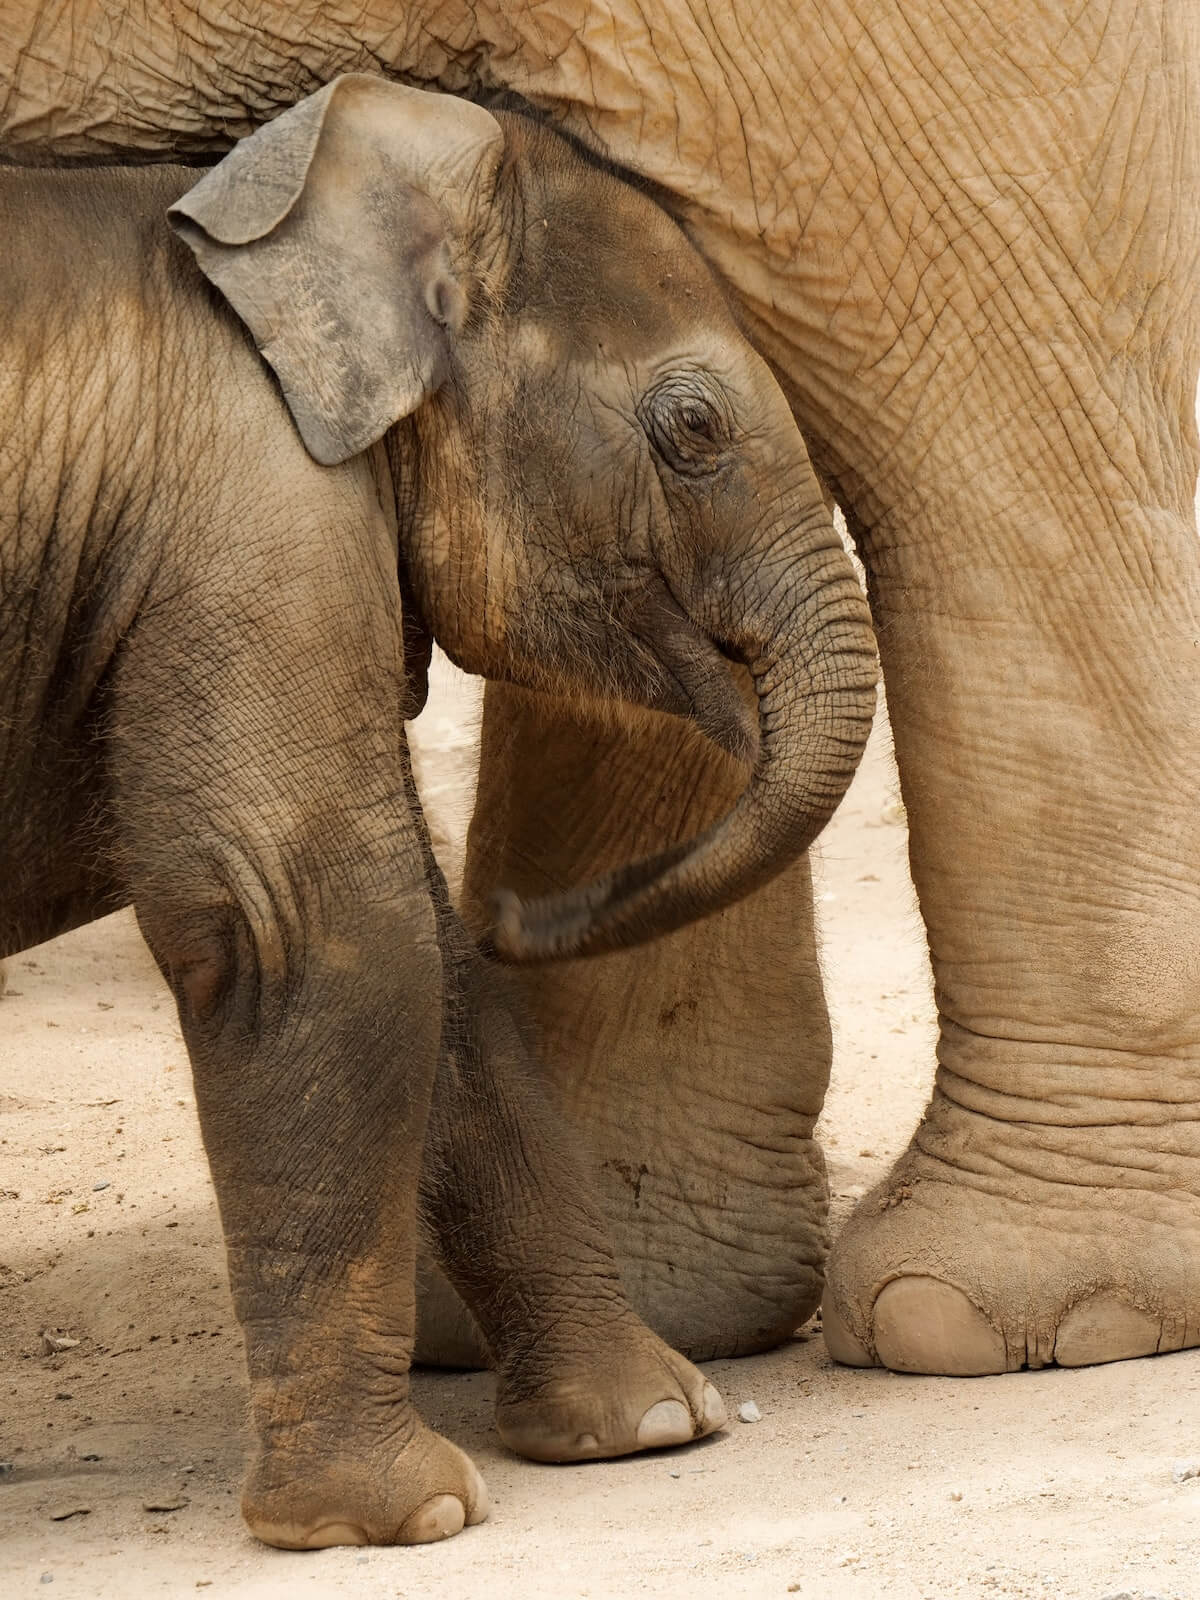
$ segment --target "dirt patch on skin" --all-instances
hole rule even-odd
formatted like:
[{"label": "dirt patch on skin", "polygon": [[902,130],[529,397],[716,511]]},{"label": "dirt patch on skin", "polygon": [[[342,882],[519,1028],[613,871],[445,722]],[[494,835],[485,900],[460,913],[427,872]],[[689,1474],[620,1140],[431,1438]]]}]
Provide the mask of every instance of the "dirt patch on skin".
[{"label": "dirt patch on skin", "polygon": [[[1180,1476],[1181,1464],[1200,1460],[1200,1351],[1100,1368],[970,1380],[926,1379],[834,1368],[812,1333],[765,1357],[710,1364],[732,1412],[752,1401],[761,1415],[686,1451],[568,1468],[535,1466],[504,1453],[492,1432],[489,1375],[419,1374],[415,1391],[424,1416],[474,1455],[494,1500],[491,1520],[442,1546],[396,1551],[269,1552],[248,1537],[237,1513],[247,1395],[214,1204],[198,1136],[190,1076],[170,1000],[128,914],[10,960],[0,1018],[0,1594],[4,1600],[138,1600],[147,1596],[437,1596],[443,1600],[646,1595],[700,1600],[797,1594],[844,1600],[1003,1596],[1087,1600],[1126,1594],[1200,1600],[1200,1479]],[[836,1031],[836,1076],[822,1124],[839,1217],[903,1147],[928,1093],[933,1032],[929,987],[885,729],[878,732],[862,774],[821,845],[817,890]],[[438,805],[442,849],[460,834],[445,797],[471,773],[470,696],[447,699],[443,672],[426,723],[425,790],[449,767]]]}]

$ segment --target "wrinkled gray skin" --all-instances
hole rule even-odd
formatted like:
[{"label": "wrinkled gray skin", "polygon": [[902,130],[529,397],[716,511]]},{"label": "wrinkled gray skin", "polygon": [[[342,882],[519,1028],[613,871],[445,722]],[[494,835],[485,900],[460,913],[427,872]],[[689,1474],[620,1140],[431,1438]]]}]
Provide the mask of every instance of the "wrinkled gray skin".
[{"label": "wrinkled gray skin", "polygon": [[286,1547],[437,1539],[485,1515],[485,1490],[467,1457],[426,1429],[408,1403],[418,1191],[444,1269],[475,1317],[499,1371],[498,1426],[510,1446],[541,1460],[575,1459],[691,1440],[724,1418],[716,1391],[630,1311],[596,1207],[539,1092],[507,998],[451,913],[412,789],[404,738],[417,616],[466,669],[683,711],[736,754],[746,793],[723,825],[593,891],[508,910],[495,942],[567,951],[625,943],[720,903],[797,857],[847,785],[870,723],[875,674],[870,621],[781,392],[736,330],[704,264],[656,206],[530,122],[371,78],[345,78],[284,114],[198,182],[189,171],[0,172],[0,580],[0,956],[131,901],[179,1006],[248,1355],[256,1446],[242,1506],[258,1537]]},{"label": "wrinkled gray skin", "polygon": [[[829,1262],[825,1336],[840,1359],[948,1374],[1113,1359],[1200,1343],[1200,554],[1193,513],[1200,245],[1200,6],[1185,0],[734,0],[708,7],[653,0],[369,0],[356,6],[190,3],[0,0],[0,141],[16,159],[212,151],[339,71],[358,67],[479,94],[509,90],[661,188],[732,290],[848,516],[867,569],[941,1022],[930,1110],[892,1176],[860,1205]],[[752,1349],[779,1337],[817,1302],[825,1260],[826,1183],[812,1133],[828,1077],[829,1043],[803,866],[746,902],[643,953],[523,975],[548,1069],[589,1145],[632,1298],[671,1339],[696,1354]],[[649,720],[633,742],[501,686],[489,691],[471,881],[477,896],[498,871],[527,895],[605,869],[723,812],[739,780],[718,755],[699,770],[684,732]],[[590,776],[600,766],[611,790],[602,805]]]}]

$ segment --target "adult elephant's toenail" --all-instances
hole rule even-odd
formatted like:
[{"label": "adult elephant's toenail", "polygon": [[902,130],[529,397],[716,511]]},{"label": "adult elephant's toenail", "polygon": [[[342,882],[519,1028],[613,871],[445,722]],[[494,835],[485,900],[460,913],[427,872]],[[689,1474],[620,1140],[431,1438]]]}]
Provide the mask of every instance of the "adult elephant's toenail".
[{"label": "adult elephant's toenail", "polygon": [[874,1309],[874,1342],[879,1363],[895,1371],[952,1376],[974,1376],[1002,1373],[1009,1369],[1005,1339],[959,1288],[926,1276],[905,1276],[888,1283],[876,1298]]},{"label": "adult elephant's toenail", "polygon": [[[344,1522],[329,1522],[316,1527],[296,1541],[298,1548],[317,1549],[339,1546],[362,1546],[369,1543],[368,1535],[360,1525]],[[277,1542],[272,1539],[266,1542]]]},{"label": "adult elephant's toenail", "polygon": [[831,1359],[839,1364],[856,1367],[866,1367],[877,1365],[867,1346],[853,1333],[837,1307],[833,1295],[827,1292],[822,1303],[822,1331],[825,1344]]},{"label": "adult elephant's toenail", "polygon": [[1076,1303],[1061,1320],[1055,1341],[1054,1358],[1059,1365],[1072,1367],[1132,1358],[1156,1353],[1160,1347],[1161,1325],[1159,1319],[1128,1305],[1111,1294],[1099,1293]]},{"label": "adult elephant's toenail", "polygon": [[637,1443],[640,1448],[647,1449],[683,1443],[694,1437],[693,1419],[687,1407],[679,1400],[663,1400],[650,1407],[643,1416],[637,1430]]}]

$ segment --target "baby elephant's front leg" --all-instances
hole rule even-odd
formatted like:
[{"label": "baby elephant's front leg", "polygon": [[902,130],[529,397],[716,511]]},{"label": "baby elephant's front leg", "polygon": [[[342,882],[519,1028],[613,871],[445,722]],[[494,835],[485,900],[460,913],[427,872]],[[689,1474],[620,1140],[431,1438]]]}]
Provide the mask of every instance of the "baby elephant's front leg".
[{"label": "baby elephant's front leg", "polygon": [[162,600],[152,596],[118,666],[112,752],[118,816],[138,918],[177,999],[226,1240],[236,1311],[245,1336],[255,1441],[242,1504],[250,1529],[269,1544],[297,1548],[343,1543],[413,1543],[443,1537],[486,1515],[485,1489],[468,1457],[426,1427],[410,1404],[417,1186],[442,1022],[442,962],[417,825],[408,805],[402,729],[403,666],[386,538],[374,558],[357,530],[339,527],[336,504],[307,544],[298,513],[284,561],[265,540],[245,540],[237,561],[214,559],[184,577],[166,571]]},{"label": "baby elephant's front leg", "polygon": [[[443,909],[442,935],[447,987],[446,1031],[429,1128],[422,1205],[434,1250],[448,1278],[470,1309],[498,1371],[497,1426],[506,1445],[526,1457],[553,1462],[622,1455],[700,1438],[724,1424],[725,1412],[719,1393],[694,1366],[651,1332],[629,1306],[603,1222],[564,1125],[546,1099],[499,974],[474,953],[457,919]],[[422,1274],[420,1355],[453,1362],[472,1354],[461,1304],[446,1282],[427,1266]]]},{"label": "baby elephant's front leg", "polygon": [[[219,937],[163,934],[158,918],[144,914],[142,921],[178,976],[204,1137],[222,1213],[235,1305],[246,1343],[255,1444],[242,1502],[247,1523],[266,1543],[298,1548],[345,1543],[413,1543],[446,1537],[487,1513],[483,1484],[467,1456],[427,1428],[410,1403],[416,1186],[438,1025],[440,961],[421,896],[381,904],[362,883],[353,915],[341,916],[328,883],[321,886],[336,933],[306,926],[292,955],[280,951],[278,975],[262,980],[267,941],[282,930],[250,925],[252,913],[241,907],[224,920]],[[386,986],[370,973],[379,948],[404,951],[399,978]]]}]

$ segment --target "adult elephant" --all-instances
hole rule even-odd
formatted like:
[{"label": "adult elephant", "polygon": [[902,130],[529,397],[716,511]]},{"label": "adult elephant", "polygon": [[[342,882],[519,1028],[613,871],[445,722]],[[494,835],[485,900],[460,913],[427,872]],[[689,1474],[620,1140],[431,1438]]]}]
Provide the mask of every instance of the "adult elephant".
[{"label": "adult elephant", "polygon": [[[859,543],[868,571],[941,1020],[934,1098],[906,1155],[855,1213],[830,1262],[825,1335],[840,1360],[949,1374],[1104,1360],[1200,1344],[1200,567],[1193,513],[1200,222],[1200,16],[1192,0],[996,0],[780,0],[689,8],[661,0],[377,0],[365,9],[259,3],[230,18],[217,0],[126,9],[122,0],[49,6],[5,0],[2,137],[12,154],[144,157],[211,151],[342,69],[366,67],[475,94],[506,89],[660,188],[733,290],[752,336],[772,361]],[[814,951],[808,878],[799,869],[734,910],[647,951],[525,977],[551,1071],[592,1142],[632,1294],[671,1340],[698,1355],[752,1349],[778,1338],[817,1300],[825,1249],[825,1185],[812,1131],[827,1078],[829,1042]],[[720,811],[732,778],[715,758],[699,785],[677,734],[648,729],[635,747],[546,703],[491,688],[484,728],[483,815],[507,792],[505,828],[476,826],[470,883],[516,876],[525,888],[582,876]],[[599,762],[612,776],[601,816],[591,775]]]}]

